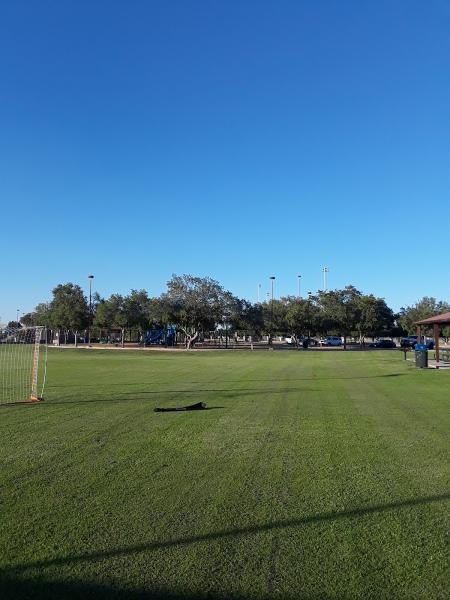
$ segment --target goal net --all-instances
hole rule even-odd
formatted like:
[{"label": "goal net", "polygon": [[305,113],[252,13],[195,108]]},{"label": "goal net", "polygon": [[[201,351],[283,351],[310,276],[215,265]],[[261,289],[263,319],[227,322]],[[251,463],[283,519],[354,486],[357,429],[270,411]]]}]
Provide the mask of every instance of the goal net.
[{"label": "goal net", "polygon": [[[0,327],[0,404],[6,404],[20,402],[34,402],[42,399],[45,382],[46,360],[47,351],[45,327],[22,327],[16,328]],[[43,353],[45,357],[39,356]]]}]

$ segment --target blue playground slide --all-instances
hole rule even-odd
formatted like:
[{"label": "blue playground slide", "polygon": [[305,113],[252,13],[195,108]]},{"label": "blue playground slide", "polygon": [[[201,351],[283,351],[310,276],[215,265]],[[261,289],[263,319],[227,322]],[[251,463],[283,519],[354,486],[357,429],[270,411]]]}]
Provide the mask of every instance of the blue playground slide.
[{"label": "blue playground slide", "polygon": [[157,344],[160,345],[166,345],[170,346],[174,345],[176,333],[176,326],[170,325],[166,327],[161,329],[154,329],[146,331],[143,337],[143,342],[144,346],[153,345]]},{"label": "blue playground slide", "polygon": [[175,344],[176,332],[176,327],[172,325],[171,325],[166,328],[166,339],[165,341],[168,346],[172,346]]}]

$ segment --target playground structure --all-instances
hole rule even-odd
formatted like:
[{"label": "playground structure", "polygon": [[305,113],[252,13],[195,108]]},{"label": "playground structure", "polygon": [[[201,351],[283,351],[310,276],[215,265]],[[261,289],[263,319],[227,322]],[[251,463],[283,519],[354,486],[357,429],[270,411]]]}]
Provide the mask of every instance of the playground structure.
[{"label": "playground structure", "polygon": [[141,342],[144,347],[155,345],[174,346],[176,342],[176,327],[173,325],[169,325],[163,328],[147,330],[142,337],[142,342]]}]

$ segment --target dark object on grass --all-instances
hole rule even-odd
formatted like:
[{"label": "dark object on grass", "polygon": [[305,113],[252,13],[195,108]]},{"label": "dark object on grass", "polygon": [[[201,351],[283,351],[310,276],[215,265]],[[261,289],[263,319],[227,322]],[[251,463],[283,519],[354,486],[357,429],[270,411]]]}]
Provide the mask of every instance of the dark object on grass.
[{"label": "dark object on grass", "polygon": [[198,403],[191,405],[183,407],[173,408],[155,408],[154,411],[157,412],[171,412],[198,410],[203,410],[207,409],[207,407],[206,403],[202,402],[198,402]]}]

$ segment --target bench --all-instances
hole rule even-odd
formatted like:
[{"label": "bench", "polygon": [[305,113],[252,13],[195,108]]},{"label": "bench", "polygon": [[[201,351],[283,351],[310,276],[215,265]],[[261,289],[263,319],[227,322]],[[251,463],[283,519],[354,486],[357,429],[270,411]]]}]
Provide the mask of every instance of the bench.
[{"label": "bench", "polygon": [[440,361],[450,361],[450,349],[440,349],[439,352]]}]

